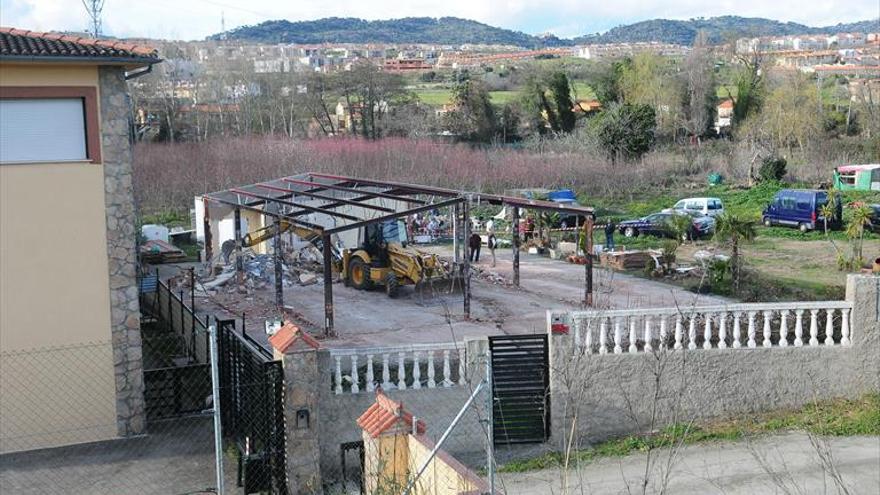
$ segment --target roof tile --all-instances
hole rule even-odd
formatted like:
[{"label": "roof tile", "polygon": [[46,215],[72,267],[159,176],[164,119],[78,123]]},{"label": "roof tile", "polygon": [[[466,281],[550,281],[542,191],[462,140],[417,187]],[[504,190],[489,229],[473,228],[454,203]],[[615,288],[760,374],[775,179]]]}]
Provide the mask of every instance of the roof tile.
[{"label": "roof tile", "polygon": [[316,339],[293,324],[288,322],[283,325],[276,333],[269,337],[269,343],[277,350],[282,353],[290,352],[299,341],[313,349],[320,349],[320,344]]},{"label": "roof tile", "polygon": [[[413,428],[414,418],[412,414],[403,409],[402,403],[393,400],[386,396],[380,387],[376,392],[376,402],[367,409],[357,420],[358,425],[374,439],[392,428],[399,425],[405,431],[410,432]],[[416,432],[421,435],[426,432],[426,424],[421,420],[416,420]]]},{"label": "roof tile", "polygon": [[158,53],[153,47],[115,40],[99,40],[73,35],[32,31],[8,27],[0,27],[0,57],[71,57],[100,59],[104,58],[121,59],[130,59],[132,63],[145,62],[153,62],[158,60]]}]

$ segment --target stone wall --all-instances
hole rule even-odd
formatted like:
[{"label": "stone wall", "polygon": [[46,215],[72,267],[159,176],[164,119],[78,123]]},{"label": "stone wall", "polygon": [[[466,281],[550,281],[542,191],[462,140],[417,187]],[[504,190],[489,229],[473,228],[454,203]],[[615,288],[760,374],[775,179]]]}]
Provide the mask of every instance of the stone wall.
[{"label": "stone wall", "polygon": [[577,353],[572,351],[572,335],[551,335],[551,356],[552,448],[562,448],[574,422],[577,440],[583,444],[646,430],[651,423],[652,414],[656,414],[655,428],[678,422],[739,416],[744,414],[803,406],[817,400],[857,397],[867,392],[880,390],[880,324],[878,320],[878,290],[880,278],[852,276],[848,281],[847,299],[853,302],[851,345],[724,349],[667,350],[654,353],[604,354]]},{"label": "stone wall", "polygon": [[111,317],[111,331],[116,392],[117,425],[119,436],[139,435],[145,431],[145,413],[142,353],[140,327],[140,315],[136,274],[136,224],[132,185],[132,154],[129,133],[130,104],[123,69],[116,67],[99,67],[100,116],[102,132],[102,153],[104,176]]}]

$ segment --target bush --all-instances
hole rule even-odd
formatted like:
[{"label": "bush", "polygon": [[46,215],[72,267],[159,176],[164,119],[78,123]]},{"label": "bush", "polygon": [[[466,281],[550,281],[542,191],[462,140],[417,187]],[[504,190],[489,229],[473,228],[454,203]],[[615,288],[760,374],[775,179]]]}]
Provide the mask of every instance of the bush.
[{"label": "bush", "polygon": [[766,182],[781,181],[787,173],[786,166],[787,166],[787,162],[785,158],[772,156],[764,159],[758,171],[758,182]]}]

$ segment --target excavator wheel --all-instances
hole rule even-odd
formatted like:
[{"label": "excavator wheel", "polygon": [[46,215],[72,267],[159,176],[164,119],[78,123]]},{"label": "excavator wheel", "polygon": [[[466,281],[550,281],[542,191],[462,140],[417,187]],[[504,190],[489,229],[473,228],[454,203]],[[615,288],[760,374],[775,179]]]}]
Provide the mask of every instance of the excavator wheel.
[{"label": "excavator wheel", "polygon": [[368,290],[371,286],[369,272],[369,268],[362,259],[355,257],[349,263],[349,281],[350,285],[359,290]]},{"label": "excavator wheel", "polygon": [[399,287],[399,283],[396,275],[392,272],[387,274],[385,281],[385,285],[386,293],[388,297],[393,298],[397,296]]}]

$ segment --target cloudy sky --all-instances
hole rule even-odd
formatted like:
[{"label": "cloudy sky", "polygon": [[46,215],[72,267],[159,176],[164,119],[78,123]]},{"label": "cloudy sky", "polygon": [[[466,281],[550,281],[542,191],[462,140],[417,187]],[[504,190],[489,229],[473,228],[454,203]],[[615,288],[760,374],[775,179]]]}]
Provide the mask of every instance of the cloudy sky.
[{"label": "cloudy sky", "polygon": [[[598,0],[251,0],[105,0],[104,31],[108,35],[184,39],[199,39],[220,31],[221,17],[225,16],[227,29],[272,19],[307,20],[333,16],[381,19],[411,16],[452,16],[473,19],[493,25],[534,34],[549,32],[565,37],[604,31],[617,25],[654,18],[684,19],[728,15],[769,18],[817,26],[875,18],[880,14],[878,0]],[[81,0],[0,0],[0,24],[36,30],[83,30],[88,24]]]}]

